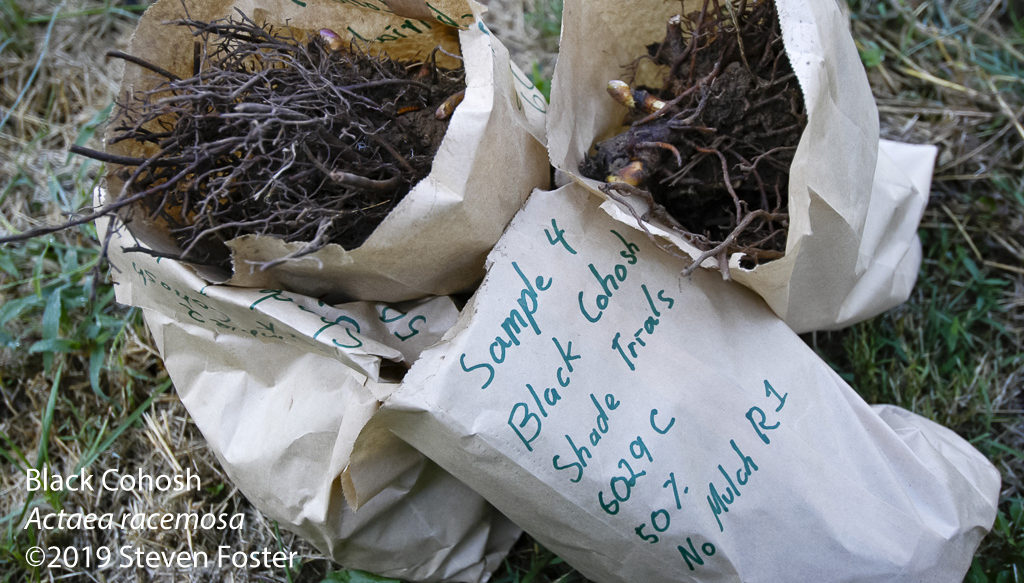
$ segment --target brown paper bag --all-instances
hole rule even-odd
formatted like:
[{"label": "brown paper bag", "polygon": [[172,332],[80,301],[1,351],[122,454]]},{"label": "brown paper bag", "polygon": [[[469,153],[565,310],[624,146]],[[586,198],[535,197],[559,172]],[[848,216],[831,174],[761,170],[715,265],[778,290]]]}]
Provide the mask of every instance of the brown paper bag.
[{"label": "brown paper bag", "polygon": [[394,388],[380,377],[391,369],[405,369],[455,321],[458,312],[452,301],[443,297],[401,304],[358,302],[335,306],[283,290],[210,285],[181,263],[121,250],[128,242],[116,233],[109,249],[118,302],[140,307],[178,394],[234,485],[263,513],[302,536],[342,565],[412,581],[485,581],[507,553],[521,531],[474,492],[378,425],[374,418],[381,399]]},{"label": "brown paper bag", "polygon": [[869,406],[751,291],[703,270],[680,282],[681,260],[659,250],[643,235],[606,216],[585,188],[571,183],[557,191],[535,193],[491,254],[487,277],[444,341],[423,354],[379,414],[397,434],[489,500],[506,515],[589,578],[601,582],[762,581],[961,582],[974,551],[995,518],[1000,474],[983,456],[953,432],[899,408]]},{"label": "brown paper bag", "polygon": [[[289,1],[222,0],[215,2],[160,0],[142,16],[129,51],[179,75],[191,76],[193,64],[192,38],[187,28],[166,24],[189,13],[192,18],[205,21],[225,17],[238,10],[260,22],[311,32],[327,27],[397,58],[426,58],[437,45],[462,56],[467,76],[466,98],[456,109],[428,177],[417,184],[360,248],[347,251],[336,244],[269,269],[256,267],[301,249],[302,245],[264,237],[240,237],[229,244],[233,252],[234,274],[203,270],[204,276],[212,282],[251,287],[282,288],[332,301],[347,299],[400,301],[467,290],[483,276],[483,258],[532,188],[548,184],[549,168],[541,141],[544,134],[544,114],[536,105],[540,93],[510,61],[507,50],[477,22],[478,5],[471,2],[390,2],[395,6],[363,0],[340,3],[327,0]],[[132,217],[131,232],[157,251],[174,252],[177,246],[161,228],[144,217]],[[128,65],[122,85],[122,99],[159,82],[152,73]],[[112,153],[130,156],[140,155],[128,141],[109,146]],[[121,186],[115,171],[110,173],[110,191],[116,195]]]},{"label": "brown paper bag", "polygon": [[[879,141],[878,111],[845,18],[834,1],[776,0],[785,47],[803,91],[809,119],[791,166],[789,188],[789,228],[784,257],[750,269],[741,266],[739,253],[729,258],[730,277],[757,292],[796,332],[839,328],[880,313],[906,300],[914,283],[921,256],[916,230],[927,199],[936,148]],[[621,77],[624,67],[646,52],[646,45],[664,39],[667,18],[680,12],[678,1],[646,0],[625,4],[602,0],[565,0],[559,58],[554,73],[548,144],[553,166],[601,196],[598,182],[580,176],[578,166],[595,141],[617,132],[626,112],[605,93],[607,81]],[[665,239],[695,261],[702,252],[651,217],[645,229]],[[610,200],[606,209],[623,222],[636,226],[635,214],[644,215],[648,210],[641,201],[631,201],[634,211]],[[716,260],[707,259],[702,266],[717,270]],[[685,11],[699,8],[700,2],[687,1]]]},{"label": "brown paper bag", "polygon": [[[382,44],[395,58],[422,56],[439,44],[466,57],[468,98],[458,107],[429,177],[421,182],[363,246],[351,252],[332,247],[269,271],[247,270],[249,264],[289,254],[294,248],[273,240],[245,238],[234,241],[236,270],[230,279],[144,253],[124,253],[123,248],[148,245],[161,252],[175,247],[157,227],[136,217],[130,234],[122,228],[109,244],[118,302],[141,307],[178,393],[233,483],[265,514],[306,538],[342,565],[412,581],[486,581],[521,532],[477,495],[382,427],[374,419],[380,402],[403,371],[456,320],[457,310],[449,298],[393,302],[463,288],[481,278],[483,257],[533,186],[547,181],[547,162],[543,155],[544,108],[536,108],[535,90],[509,61],[506,51],[475,20],[479,7],[455,0],[437,2],[353,0],[346,2],[186,2],[162,0],[146,11],[134,38],[132,52],[176,71],[190,72],[193,45],[183,29],[163,24],[184,14],[203,21],[223,17],[236,8],[257,19],[310,31],[327,27]],[[129,66],[123,86],[125,93],[145,87],[153,80]],[[322,299],[364,296],[373,300],[331,306]]]}]

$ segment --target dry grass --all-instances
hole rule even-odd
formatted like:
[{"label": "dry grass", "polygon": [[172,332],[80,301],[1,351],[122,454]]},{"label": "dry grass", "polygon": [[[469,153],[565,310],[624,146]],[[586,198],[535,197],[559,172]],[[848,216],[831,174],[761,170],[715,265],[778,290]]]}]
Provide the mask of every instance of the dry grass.
[{"label": "dry grass", "polygon": [[[890,1],[885,11],[855,5],[854,35],[858,40],[879,105],[884,136],[894,139],[940,146],[930,201],[921,228],[927,256],[921,276],[925,284],[917,289],[910,305],[941,307],[936,298],[922,295],[944,281],[949,298],[968,295],[977,304],[992,304],[978,321],[1005,342],[987,346],[1002,348],[985,355],[984,350],[964,351],[964,356],[986,355],[973,365],[974,387],[984,383],[992,411],[1008,417],[999,441],[1019,452],[1024,450],[1024,360],[1021,354],[1021,340],[1024,336],[1024,194],[1024,54],[1024,25],[1009,11],[1005,1],[986,2],[920,2],[914,6]],[[963,409],[976,405],[965,394],[936,413],[940,421],[956,424]],[[1004,475],[1009,495],[1024,494],[1019,458]]]},{"label": "dry grass", "polygon": [[0,129],[0,148],[5,154],[0,160],[0,176],[7,177],[2,193],[6,219],[18,230],[52,218],[59,207],[48,207],[51,213],[39,214],[41,202],[71,202],[48,199],[47,194],[70,195],[77,187],[71,180],[82,166],[80,161],[68,160],[67,149],[98,114],[108,106],[119,81],[121,67],[116,63],[104,63],[103,54],[108,47],[125,45],[132,26],[132,19],[99,15],[91,17],[67,17],[77,11],[98,6],[97,2],[65,2],[53,23],[33,21],[33,17],[49,18],[55,14],[52,2],[34,1],[9,4],[5,12],[18,10],[25,21],[19,22],[9,14],[4,14],[9,31],[0,58],[0,96],[5,124]]},{"label": "dry grass", "polygon": [[561,0],[484,0],[483,3],[489,7],[489,11],[484,17],[488,27],[494,31],[508,48],[517,64],[536,81],[550,80],[557,56],[561,17]]},{"label": "dry grass", "polygon": [[[171,568],[31,569],[24,564],[24,553],[30,545],[138,547],[146,551],[215,550],[221,545],[240,551],[287,548],[307,560],[290,571],[251,571],[234,568],[199,570],[184,577],[194,581],[288,581],[298,577],[318,581],[329,567],[314,549],[286,533],[280,533],[233,489],[172,389],[137,314],[112,304],[101,282],[96,299],[90,300],[97,243],[92,229],[84,227],[4,251],[0,274],[0,307],[4,320],[0,357],[0,526],[0,580],[12,581],[61,578],[88,581],[182,581],[183,571]],[[98,0],[69,0],[60,4],[36,0],[16,3],[4,1],[0,57],[0,206],[0,231],[16,231],[59,222],[70,211],[84,206],[103,167],[66,153],[71,143],[102,147],[94,133],[109,107],[120,79],[122,63],[103,58],[107,49],[124,49],[138,14]],[[45,511],[125,513],[200,512],[243,514],[244,528],[237,530],[20,530],[24,519],[36,506]],[[189,468],[200,476],[203,489],[185,496],[156,492],[28,493],[25,469],[45,467],[65,476],[84,468],[97,479],[105,470],[170,476]],[[95,350],[101,351],[98,388],[89,375]]]},{"label": "dry grass", "polygon": [[821,351],[869,402],[895,402],[944,424],[964,435],[1000,469],[1004,481],[999,512],[993,532],[983,541],[967,581],[1020,581],[1024,576],[1024,390],[1024,148],[1024,21],[1020,3],[1000,0],[850,1],[854,33],[878,103],[884,136],[901,141],[937,144],[939,151],[930,200],[920,230],[925,257],[911,300],[882,316],[842,332],[819,337]]}]

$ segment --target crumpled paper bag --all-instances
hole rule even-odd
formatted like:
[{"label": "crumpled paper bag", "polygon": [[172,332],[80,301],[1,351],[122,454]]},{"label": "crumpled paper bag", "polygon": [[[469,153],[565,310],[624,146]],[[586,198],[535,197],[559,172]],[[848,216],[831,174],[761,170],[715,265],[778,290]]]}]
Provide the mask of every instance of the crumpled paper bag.
[{"label": "crumpled paper bag", "polygon": [[141,309],[176,391],[233,484],[264,514],[305,538],[342,565],[412,581],[486,581],[522,532],[478,495],[380,426],[375,417],[381,400],[424,348],[435,343],[457,318],[458,310],[447,296],[396,304],[363,301],[333,306],[303,295],[277,289],[243,288],[209,284],[180,262],[122,250],[132,242],[123,230],[114,234],[108,249],[117,301]]},{"label": "crumpled paper bag", "polygon": [[[792,162],[788,192],[790,225],[784,257],[750,269],[741,266],[739,253],[729,258],[730,277],[755,291],[797,332],[839,328],[876,315],[906,300],[915,281],[922,254],[916,231],[927,200],[936,148],[880,141],[877,109],[846,20],[836,1],[776,0],[785,47],[804,94],[809,119]],[[608,0],[565,0],[559,58],[554,73],[548,131],[549,152],[553,166],[601,196],[598,182],[580,176],[578,166],[594,142],[617,132],[625,115],[625,109],[608,97],[604,88],[609,80],[620,78],[624,67],[646,52],[646,45],[663,39],[667,18],[680,12],[679,1],[644,0],[626,5]],[[702,252],[651,217],[646,230],[665,239],[695,261]],[[644,215],[648,210],[641,201],[633,201],[634,211],[609,199],[606,209],[622,222],[636,226],[635,214]],[[686,12],[700,7],[700,2],[684,2]],[[708,258],[702,266],[717,270],[716,260]]]},{"label": "crumpled paper bag", "polygon": [[379,414],[394,432],[467,484],[585,576],[598,582],[775,581],[960,582],[996,514],[1000,475],[983,456],[953,432],[898,407],[870,407],[752,292],[711,272],[698,271],[689,279],[678,279],[683,260],[660,251],[646,236],[608,217],[583,187],[571,184],[553,192],[535,192],[489,257],[488,275],[442,343],[425,351]]},{"label": "crumpled paper bag", "polygon": [[[371,50],[382,49],[395,58],[425,58],[438,46],[463,57],[467,78],[466,99],[456,108],[429,175],[420,180],[362,246],[346,251],[336,244],[265,270],[258,266],[301,249],[301,243],[286,243],[270,237],[240,237],[231,242],[234,267],[232,275],[205,268],[201,273],[213,283],[285,289],[334,302],[355,299],[393,302],[468,290],[483,276],[483,258],[533,188],[548,185],[549,167],[543,147],[544,125],[543,97],[510,60],[507,51],[476,18],[482,7],[466,0],[440,3],[405,0],[388,4],[367,0],[341,3],[328,0],[287,1],[225,0],[158,0],[140,19],[129,52],[183,76],[192,75],[194,42],[187,28],[166,24],[187,14],[199,21],[227,17],[237,9],[256,20],[311,33],[325,27],[363,44],[372,41]],[[138,216],[129,223],[133,233],[155,250],[173,253],[178,247],[157,223]],[[122,99],[162,81],[152,73],[127,64],[121,90]],[[112,153],[129,156],[143,155],[138,146],[127,141],[108,146]],[[117,194],[122,186],[115,168],[108,175],[110,192]]]}]

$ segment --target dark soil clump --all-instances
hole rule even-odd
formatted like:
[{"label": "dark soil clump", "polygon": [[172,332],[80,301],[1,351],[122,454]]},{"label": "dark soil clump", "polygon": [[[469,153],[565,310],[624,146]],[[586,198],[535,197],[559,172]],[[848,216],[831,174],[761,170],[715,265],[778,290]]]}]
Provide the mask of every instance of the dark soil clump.
[{"label": "dark soil clump", "polygon": [[[122,200],[131,203],[120,213],[128,222],[143,215],[164,225],[180,246],[179,260],[230,268],[230,254],[225,242],[242,235],[269,236],[306,245],[292,258],[313,252],[332,242],[350,250],[361,245],[409,190],[429,173],[453,108],[465,89],[464,70],[444,70],[434,64],[398,62],[343,44],[337,35],[326,29],[303,40],[294,31],[259,25],[243,16],[206,23],[187,19],[176,24],[189,27],[196,38],[194,77],[180,78],[152,64],[126,55],[117,55],[167,78],[158,86],[122,103],[110,136],[111,144],[128,140],[147,153],[135,159],[106,155],[107,161],[123,165],[118,175],[127,185]],[[102,159],[102,153],[78,151]]]},{"label": "dark soil clump", "polygon": [[647,57],[667,70],[667,80],[661,88],[641,87],[634,89],[624,82],[610,82],[609,93],[630,108],[629,128],[623,133],[597,144],[579,169],[586,176],[609,183],[602,188],[610,196],[637,195],[652,199],[657,214],[682,236],[704,252],[689,271],[711,256],[724,266],[732,253],[746,253],[745,268],[783,256],[788,225],[788,174],[795,150],[807,122],[802,94],[785,53],[774,3],[770,0],[729,4],[706,0],[701,11],[674,17],[668,23],[665,40],[649,46]]}]

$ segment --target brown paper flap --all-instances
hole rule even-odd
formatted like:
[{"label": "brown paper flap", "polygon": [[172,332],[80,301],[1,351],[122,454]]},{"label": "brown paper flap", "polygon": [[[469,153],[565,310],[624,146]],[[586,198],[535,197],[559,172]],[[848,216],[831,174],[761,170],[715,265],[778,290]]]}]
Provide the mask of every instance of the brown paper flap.
[{"label": "brown paper flap", "polygon": [[[456,109],[429,176],[418,184],[361,247],[347,252],[336,245],[265,271],[255,265],[291,254],[302,245],[261,238],[242,238],[232,243],[236,270],[233,275],[203,269],[200,274],[214,282],[250,287],[283,288],[334,302],[349,299],[397,301],[469,290],[483,275],[482,260],[531,189],[548,184],[548,166],[542,143],[545,109],[539,92],[511,62],[506,49],[481,25],[460,30],[425,20],[413,20],[370,7],[383,7],[368,0],[352,0],[344,4],[322,0],[311,0],[300,5],[282,0],[270,3],[241,0],[234,2],[200,3],[191,16],[208,19],[226,15],[236,8],[265,20],[308,32],[327,26],[361,41],[371,41],[395,58],[427,55],[440,43],[449,53],[463,52],[468,84],[465,101]],[[161,0],[144,15],[133,41],[132,53],[152,59],[171,71],[191,74],[193,45],[186,29],[163,24],[182,15],[181,0]],[[176,247],[158,225],[140,219],[132,222],[133,233],[162,252],[172,252]],[[458,17],[465,23],[475,23],[475,2],[426,2],[438,20],[447,18],[445,10],[471,10]],[[160,80],[130,65],[125,71],[124,92],[148,86]],[[143,155],[124,142],[110,146],[113,152],[124,155]],[[113,192],[120,192],[121,185],[115,170],[108,177]]]},{"label": "brown paper flap", "polygon": [[[780,0],[776,2],[787,53],[803,90],[808,113],[808,126],[801,137],[791,169],[789,188],[789,230],[785,257],[747,270],[740,266],[740,254],[729,259],[731,276],[756,292],[798,332],[840,327],[872,316],[905,300],[910,289],[901,283],[915,280],[916,261],[895,262],[871,254],[871,248],[902,249],[909,258],[918,244],[914,219],[886,233],[884,246],[862,245],[862,238],[869,224],[885,223],[884,213],[895,209],[902,216],[920,218],[929,185],[907,179],[932,165],[933,155],[924,150],[904,169],[878,159],[879,144],[877,110],[844,14],[834,2]],[[663,39],[667,17],[679,12],[679,5],[649,0],[624,6],[605,0],[566,0],[560,54],[554,75],[548,142],[552,164],[603,199],[597,183],[579,176],[578,166],[595,141],[617,132],[625,110],[606,95],[604,84],[622,74],[623,68],[645,52],[646,45]],[[701,252],[652,217],[646,229],[665,239],[694,260]],[[614,202],[605,206],[621,221],[637,228],[634,214]],[[718,269],[715,259],[706,259],[704,268]],[[856,287],[858,299],[852,303],[844,303]]]},{"label": "brown paper flap", "polygon": [[682,261],[658,250],[646,237],[607,216],[583,187],[571,183],[555,192],[535,192],[491,254],[488,275],[446,340],[425,352],[379,413],[393,431],[478,491],[543,544],[592,580],[610,583],[701,581],[809,581],[828,580],[893,582],[962,581],[977,545],[995,517],[999,491],[999,471],[964,439],[932,425],[889,413],[881,417],[754,294],[705,270],[681,280]]}]

